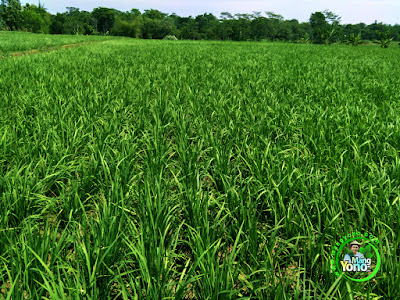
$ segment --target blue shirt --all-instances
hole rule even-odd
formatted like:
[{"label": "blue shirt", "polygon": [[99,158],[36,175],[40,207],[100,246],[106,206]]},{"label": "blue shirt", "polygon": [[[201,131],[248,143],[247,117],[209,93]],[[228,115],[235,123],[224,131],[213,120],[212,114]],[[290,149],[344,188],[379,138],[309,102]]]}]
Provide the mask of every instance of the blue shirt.
[{"label": "blue shirt", "polygon": [[[363,254],[359,252],[358,252],[353,256],[355,257],[359,257],[357,258],[363,259],[365,258]],[[352,262],[351,258],[349,254],[346,254],[343,261],[346,262],[344,261],[348,261],[350,263]]]}]

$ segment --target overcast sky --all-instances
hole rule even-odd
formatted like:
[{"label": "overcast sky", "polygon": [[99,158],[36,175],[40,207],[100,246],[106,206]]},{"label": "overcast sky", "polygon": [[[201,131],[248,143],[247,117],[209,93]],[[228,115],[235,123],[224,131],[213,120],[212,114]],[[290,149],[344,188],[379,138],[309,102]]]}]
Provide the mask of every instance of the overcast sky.
[{"label": "overcast sky", "polygon": [[[181,16],[194,16],[205,13],[212,13],[219,18],[221,12],[240,13],[251,13],[254,11],[259,11],[263,12],[268,11],[283,15],[285,19],[296,19],[302,22],[308,20],[311,13],[327,9],[337,14],[342,17],[342,24],[364,22],[362,23],[371,24],[376,20],[387,24],[400,24],[400,0],[247,0],[148,0],[68,0],[41,0],[40,2],[47,8],[50,13],[62,12],[66,11],[66,7],[76,7],[88,11],[100,6],[113,8],[124,11],[136,8],[143,12],[146,9],[156,9],[169,14],[175,13]],[[21,4],[26,2],[37,4],[38,0],[21,0]]]}]

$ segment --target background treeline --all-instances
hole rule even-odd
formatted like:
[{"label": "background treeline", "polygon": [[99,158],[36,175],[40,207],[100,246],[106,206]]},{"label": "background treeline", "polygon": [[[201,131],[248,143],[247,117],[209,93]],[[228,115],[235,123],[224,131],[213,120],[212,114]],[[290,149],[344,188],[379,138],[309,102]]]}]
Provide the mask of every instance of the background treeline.
[{"label": "background treeline", "polygon": [[231,14],[225,11],[218,17],[208,13],[194,17],[181,17],[175,14],[167,14],[154,9],[146,10],[142,12],[137,9],[123,12],[110,8],[99,7],[90,12],[73,7],[68,7],[66,12],[53,15],[47,12],[41,4],[37,5],[29,4],[22,5],[19,0],[2,0],[0,7],[0,30],[20,30],[38,33],[67,34],[80,34],[93,35],[106,34],[148,39],[161,39],[167,36],[174,36],[180,39],[232,40],[236,41],[257,40],[273,40],[320,43],[330,44],[336,42],[345,42],[356,45],[364,40],[382,41],[400,40],[400,25],[389,25],[376,22],[369,25],[363,23],[341,25],[340,17],[329,11],[316,12],[311,15],[309,21],[300,23],[296,19],[286,20],[280,15],[272,12],[254,12],[250,14]]}]

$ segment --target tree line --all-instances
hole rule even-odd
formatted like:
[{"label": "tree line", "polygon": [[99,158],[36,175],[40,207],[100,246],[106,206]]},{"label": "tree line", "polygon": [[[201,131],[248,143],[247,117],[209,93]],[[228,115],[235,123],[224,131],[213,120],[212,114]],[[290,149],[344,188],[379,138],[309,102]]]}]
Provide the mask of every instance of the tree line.
[{"label": "tree line", "polygon": [[400,25],[390,25],[376,22],[368,25],[363,23],[353,24],[342,24],[339,16],[327,10],[311,14],[309,22],[300,22],[296,19],[286,20],[281,15],[271,12],[254,12],[250,14],[232,14],[223,11],[218,18],[209,12],[195,17],[182,17],[175,14],[167,14],[155,9],[150,9],[142,11],[135,9],[123,12],[112,8],[98,7],[89,12],[73,7],[68,7],[64,13],[49,14],[42,4],[37,5],[29,4],[22,5],[19,0],[1,0],[0,9],[0,30],[19,30],[37,33],[100,35],[110,35],[149,39],[162,39],[166,37],[175,37],[179,39],[209,40],[257,41],[266,40],[275,41],[275,40],[307,43],[330,44],[337,42],[344,42],[355,45],[359,44],[364,40],[379,41],[383,47],[388,45],[391,40],[400,40]]}]

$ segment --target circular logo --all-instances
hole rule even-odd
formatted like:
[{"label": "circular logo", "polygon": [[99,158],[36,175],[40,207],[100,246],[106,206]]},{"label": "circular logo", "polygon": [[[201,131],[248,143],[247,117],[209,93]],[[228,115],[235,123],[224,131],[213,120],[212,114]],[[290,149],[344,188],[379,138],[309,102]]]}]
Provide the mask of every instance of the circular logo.
[{"label": "circular logo", "polygon": [[[340,275],[349,280],[357,282],[364,282],[370,280],[378,273],[381,263],[381,257],[377,248],[379,242],[377,238],[367,232],[363,234],[359,232],[354,232],[341,238],[333,247],[331,255],[331,269],[334,274],[339,277]],[[359,239],[361,243],[358,242]]]}]

